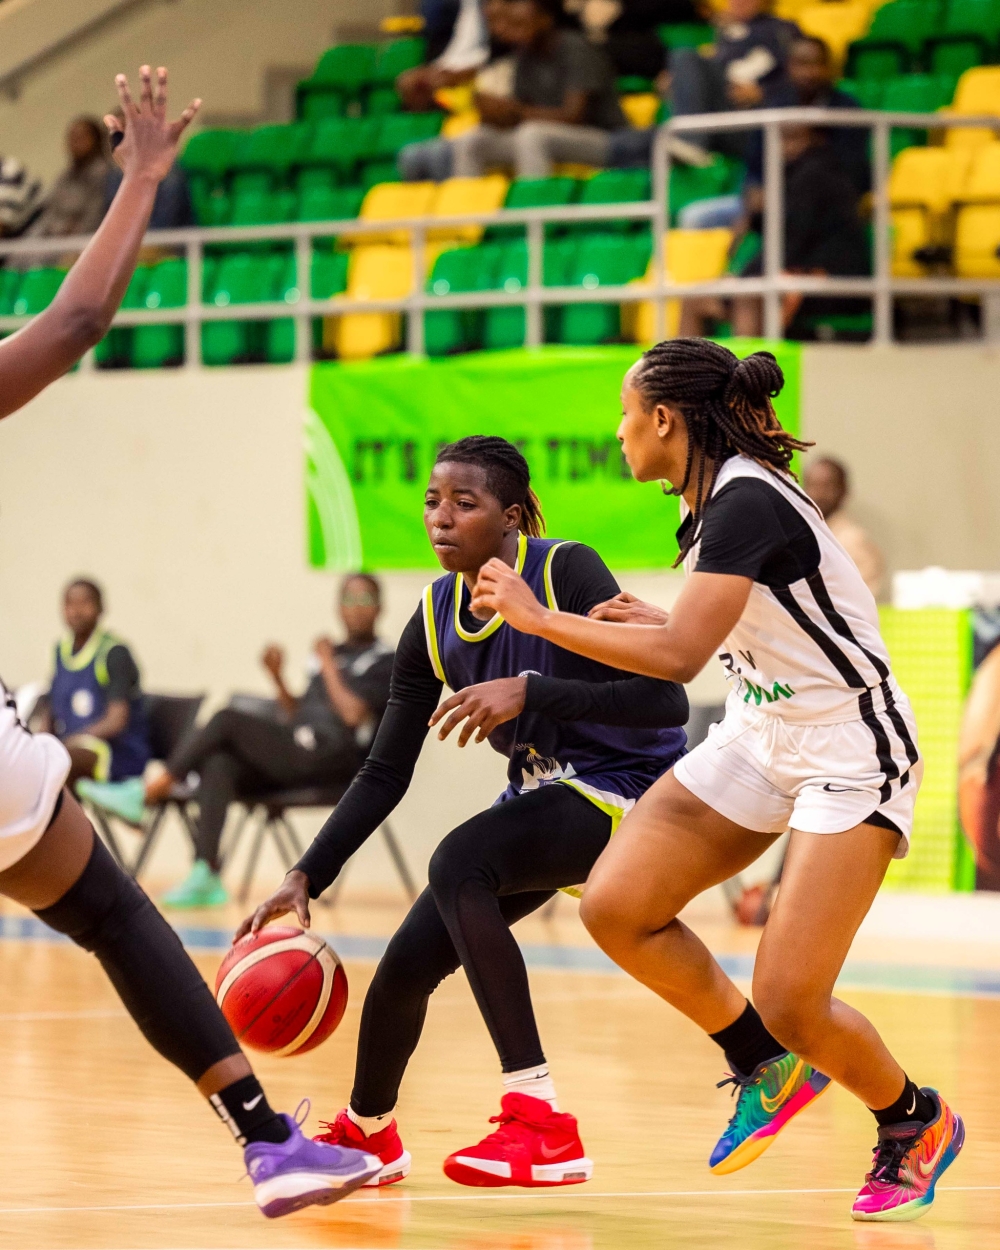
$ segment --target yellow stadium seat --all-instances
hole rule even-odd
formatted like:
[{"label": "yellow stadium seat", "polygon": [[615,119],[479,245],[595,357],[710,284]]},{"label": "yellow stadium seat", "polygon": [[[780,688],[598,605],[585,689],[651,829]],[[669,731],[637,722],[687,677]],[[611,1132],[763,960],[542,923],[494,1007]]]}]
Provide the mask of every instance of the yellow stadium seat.
[{"label": "yellow stadium seat", "polygon": [[953,166],[968,162],[971,156],[969,152],[939,147],[913,147],[902,150],[896,157],[891,168],[889,187],[890,201],[893,207],[918,206],[932,213],[941,213],[946,211],[953,198]]},{"label": "yellow stadium seat", "polygon": [[913,253],[918,249],[932,244],[931,217],[922,207],[893,208],[891,213],[892,235],[891,271],[894,277],[922,277],[927,275],[927,269],[913,258]]},{"label": "yellow stadium seat", "polygon": [[[429,214],[437,191],[437,185],[433,182],[387,182],[374,185],[367,193],[362,203],[359,218],[369,221],[389,220],[401,218],[425,216]],[[355,237],[360,247],[383,243],[406,244],[410,241],[410,232],[403,229]]]},{"label": "yellow stadium seat", "polygon": [[655,124],[661,101],[658,95],[652,92],[626,94],[619,97],[619,102],[623,112],[630,126],[639,129],[647,129]]},{"label": "yellow stadium seat", "polygon": [[953,111],[960,114],[971,115],[979,114],[1000,115],[1000,66],[980,66],[965,71],[959,79],[952,104]]},{"label": "yellow stadium seat", "polygon": [[960,209],[957,220],[955,254],[955,267],[958,276],[1000,278],[1000,259],[997,255],[997,250],[1000,245],[1000,205],[970,205]]},{"label": "yellow stadium seat", "polygon": [[[671,278],[678,282],[698,282],[720,277],[725,273],[732,236],[731,230],[721,228],[705,230],[672,229],[666,237],[667,270]],[[651,301],[622,305],[622,336],[634,342],[653,342],[656,336],[656,305]],[[667,301],[665,337],[677,336],[680,318],[680,300],[675,299]],[[635,280],[635,285],[652,285],[655,268],[655,258],[650,263],[644,278]]]},{"label": "yellow stadium seat", "polygon": [[992,141],[973,151],[968,152],[970,167],[968,174],[960,191],[954,198],[968,202],[983,203],[1000,203],[1000,142]]},{"label": "yellow stadium seat", "polygon": [[[409,247],[385,244],[356,247],[351,254],[348,276],[347,296],[360,299],[386,299],[403,297],[411,293],[413,278],[413,254]],[[328,319],[324,329],[324,343],[335,348],[341,359],[349,360],[365,359],[398,346],[400,337],[401,317],[400,313],[351,313]]]},{"label": "yellow stadium seat", "polygon": [[839,66],[843,61],[848,45],[865,34],[870,24],[871,16],[869,4],[861,0],[841,0],[834,2],[822,2],[808,4],[798,11],[797,24],[804,33],[823,39],[830,49],[832,55]]},{"label": "yellow stadium seat", "polygon": [[[430,215],[439,217],[458,215],[466,213],[493,213],[503,206],[509,186],[509,179],[499,173],[481,177],[456,177],[448,179],[437,186],[436,193],[428,210]],[[475,243],[481,239],[484,227],[477,225],[459,227],[453,226],[436,228],[429,231],[428,238],[438,240],[445,239],[458,242]]]}]

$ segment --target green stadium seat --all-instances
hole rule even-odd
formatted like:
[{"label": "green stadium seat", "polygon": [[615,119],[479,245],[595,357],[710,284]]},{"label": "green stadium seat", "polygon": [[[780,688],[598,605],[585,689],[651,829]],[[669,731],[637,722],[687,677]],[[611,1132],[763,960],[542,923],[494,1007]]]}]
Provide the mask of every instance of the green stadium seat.
[{"label": "green stadium seat", "polygon": [[328,299],[347,290],[347,286],[350,254],[346,252],[320,250],[316,248],[312,255],[310,276],[312,299]]},{"label": "green stadium seat", "polygon": [[681,209],[696,201],[734,193],[738,191],[742,181],[744,170],[741,162],[722,156],[715,156],[711,164],[701,167],[675,162],[671,164],[669,198],[671,221],[675,220]]},{"label": "green stadium seat", "polygon": [[373,187],[382,183],[398,181],[398,174],[395,160],[379,160],[362,164],[360,172],[360,184],[364,192],[368,192]]},{"label": "green stadium seat", "polygon": [[[648,200],[651,196],[651,180],[648,168],[612,169],[602,171],[581,183],[576,202],[592,205],[637,202]],[[622,218],[597,222],[574,223],[562,228],[562,233],[575,236],[602,231],[620,232],[631,229],[635,219]]]},{"label": "green stadium seat", "polygon": [[935,74],[948,75],[956,79],[967,70],[978,67],[985,62],[980,43],[977,39],[959,39],[937,43],[929,49],[927,60],[929,71]]},{"label": "green stadium seat", "polygon": [[42,311],[49,306],[58,290],[66,273],[63,269],[51,267],[41,267],[24,271],[12,308],[13,314],[17,316],[32,316]]},{"label": "green stadium seat", "polygon": [[[470,310],[447,309],[426,311],[424,323],[425,350],[430,357],[444,355],[469,347],[480,317]],[[479,273],[477,246],[450,248],[439,255],[426,282],[426,291],[439,295],[476,290]]]},{"label": "green stadium seat", "polygon": [[345,105],[344,97],[341,92],[331,88],[312,88],[307,91],[301,91],[297,108],[300,121],[313,122],[323,119],[343,116]]},{"label": "green stadium seat", "polygon": [[311,142],[302,155],[302,164],[307,165],[332,166],[343,172],[351,170],[363,156],[367,156],[373,152],[377,132],[387,119],[357,118],[325,118],[315,123]]},{"label": "green stadium seat", "polygon": [[275,184],[275,179],[271,172],[263,170],[243,170],[232,173],[229,182],[229,190],[232,197],[250,194],[269,194]]},{"label": "green stadium seat", "polygon": [[[211,284],[204,294],[208,301],[218,307],[266,301],[274,295],[273,255],[244,251],[225,255],[210,280]],[[207,365],[223,365],[250,359],[261,353],[265,324],[257,321],[226,321],[203,322],[201,333],[202,360]]]},{"label": "green stadium seat", "polygon": [[[581,235],[569,235],[564,237],[546,241],[543,253],[543,286],[572,286],[572,273],[581,239]],[[557,305],[547,305],[544,309],[544,336],[546,342],[561,342],[562,322],[565,306]]]},{"label": "green stadium seat", "polygon": [[0,268],[0,316],[6,316],[13,315],[13,306],[16,299],[22,276],[21,271],[7,268]]},{"label": "green stadium seat", "polygon": [[[132,334],[131,365],[137,368],[152,368],[182,362],[184,353],[184,330],[182,325],[157,325],[136,326]],[[151,309],[182,307],[187,303],[187,267],[185,259],[171,258],[149,268],[143,305]]]},{"label": "green stadium seat", "polygon": [[[524,209],[559,206],[573,202],[579,184],[575,179],[566,177],[552,177],[536,179],[516,178],[508,188],[504,207],[510,209]],[[523,237],[525,232],[524,225],[488,227],[487,238],[494,239]],[[558,231],[559,227],[547,227],[546,233]]]},{"label": "green stadium seat", "polygon": [[390,87],[401,73],[423,64],[426,51],[425,41],[418,37],[395,39],[377,48],[375,69],[373,80],[376,84]]},{"label": "green stadium seat", "polygon": [[377,80],[377,48],[374,43],[336,44],[322,54],[311,77],[305,83],[309,86],[327,86],[340,88],[349,94],[355,94],[362,87]]},{"label": "green stadium seat", "polygon": [[619,95],[627,94],[648,93],[654,91],[654,80],[649,78],[635,75],[627,75],[616,78],[616,90]]},{"label": "green stadium seat", "polygon": [[714,42],[715,32],[711,25],[698,23],[671,23],[658,26],[657,33],[665,48],[671,50],[679,48],[696,47]]},{"label": "green stadium seat", "polygon": [[[477,289],[496,289],[514,293],[524,288],[528,281],[528,252],[526,240],[517,238],[504,242],[485,245],[477,250],[485,254],[480,263],[480,279]],[[485,310],[482,337],[484,349],[495,350],[524,346],[527,315],[523,306],[503,306]]]},{"label": "green stadium seat", "polygon": [[185,171],[203,173],[219,178],[237,165],[245,142],[245,132],[219,128],[203,130],[191,136],[181,156],[180,162]]},{"label": "green stadium seat", "polygon": [[861,46],[857,47],[851,62],[852,73],[859,82],[881,82],[905,73],[910,59],[905,50],[899,47],[876,46],[869,47]]},{"label": "green stadium seat", "polygon": [[365,103],[365,111],[368,116],[381,116],[398,112],[402,109],[402,102],[397,92],[391,87],[373,88],[368,94]]},{"label": "green stadium seat", "polygon": [[282,177],[303,158],[308,148],[311,137],[311,127],[307,124],[299,122],[285,125],[263,125],[248,131],[239,149],[233,168],[267,170],[277,177]]},{"label": "green stadium seat", "polygon": [[949,104],[953,97],[956,80],[948,75],[911,74],[892,79],[885,83],[880,107],[887,111],[898,112],[932,112]]},{"label": "green stadium seat", "polygon": [[[98,367],[105,368],[125,367],[130,363],[133,333],[133,327],[112,327],[102,340],[95,346],[95,359]],[[138,266],[135,270],[127,287],[120,306],[122,310],[145,308],[145,299],[150,269],[144,266]]]},{"label": "green stadium seat", "polygon": [[308,186],[299,193],[296,219],[300,221],[322,221],[347,220],[357,217],[365,192],[364,188],[358,186],[336,187]]},{"label": "green stadium seat", "polygon": [[395,158],[401,148],[409,144],[435,138],[440,130],[444,115],[438,112],[414,113],[404,112],[384,116],[380,121],[376,140],[371,150],[372,157]]},{"label": "green stadium seat", "polygon": [[[291,304],[298,303],[301,295],[297,282],[295,253],[291,251],[273,252],[268,259],[268,274],[266,280],[268,294],[266,298]],[[263,323],[263,357],[270,364],[290,363],[295,357],[295,321],[290,317],[271,320]]]},{"label": "green stadium seat", "polygon": [[886,85],[885,81],[877,78],[859,78],[857,79],[843,79],[837,84],[839,88],[854,98],[863,109],[881,109]]},{"label": "green stadium seat", "polygon": [[[623,285],[645,274],[652,246],[649,238],[600,233],[582,236],[569,271],[569,284],[591,289],[604,285]],[[595,344],[619,338],[621,332],[620,305],[616,304],[570,304],[563,309],[559,337],[561,342],[573,344]]]},{"label": "green stadium seat", "polygon": [[938,32],[941,18],[941,6],[939,0],[892,0],[876,10],[868,34],[850,45],[847,58],[847,76],[862,77],[855,69],[856,59],[874,49],[892,49],[911,61],[918,57],[926,41]]},{"label": "green stadium seat", "polygon": [[947,44],[969,45],[977,50],[981,61],[986,60],[994,49],[1000,36],[1000,5],[994,0],[948,0],[939,31],[928,40],[928,47],[933,48]]}]

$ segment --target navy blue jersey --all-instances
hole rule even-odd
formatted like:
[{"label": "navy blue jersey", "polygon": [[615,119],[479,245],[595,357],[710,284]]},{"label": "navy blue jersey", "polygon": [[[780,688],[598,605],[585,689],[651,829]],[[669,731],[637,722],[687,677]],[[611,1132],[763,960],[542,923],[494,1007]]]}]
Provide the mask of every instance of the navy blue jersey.
[{"label": "navy blue jersey", "polygon": [[[571,785],[618,820],[683,751],[686,740],[683,728],[631,728],[584,722],[558,722],[541,714],[525,711],[515,720],[499,725],[488,738],[492,747],[509,758],[507,798],[555,781]],[[497,614],[474,634],[462,626],[461,608],[469,593],[460,574],[446,574],[425,589],[423,611],[428,654],[437,677],[454,690],[495,679],[533,674],[598,683],[621,680],[625,673],[561,648],[542,638],[513,630]],[[516,567],[540,602],[557,609],[551,572],[554,553],[563,544],[558,540],[520,536]]]}]

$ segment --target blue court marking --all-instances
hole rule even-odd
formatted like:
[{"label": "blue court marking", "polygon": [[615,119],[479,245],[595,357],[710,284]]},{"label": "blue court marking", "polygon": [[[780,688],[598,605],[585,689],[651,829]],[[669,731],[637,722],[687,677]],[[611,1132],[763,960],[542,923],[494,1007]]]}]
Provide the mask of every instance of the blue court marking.
[{"label": "blue court marking", "polygon": [[[1000,999],[1000,970],[942,966],[903,965],[886,962],[848,960],[838,980],[838,987]],[[521,944],[526,966],[538,969],[625,975],[601,950],[592,947]],[[346,960],[375,961],[386,951],[387,940],[381,937],[324,933],[323,937]],[[34,917],[0,916],[0,939],[64,942],[69,941]],[[187,949],[205,952],[223,951],[230,946],[231,930],[204,926],[174,925],[175,930]],[[737,980],[746,982],[752,978],[754,961],[751,955],[716,954],[716,958],[726,973]]]}]

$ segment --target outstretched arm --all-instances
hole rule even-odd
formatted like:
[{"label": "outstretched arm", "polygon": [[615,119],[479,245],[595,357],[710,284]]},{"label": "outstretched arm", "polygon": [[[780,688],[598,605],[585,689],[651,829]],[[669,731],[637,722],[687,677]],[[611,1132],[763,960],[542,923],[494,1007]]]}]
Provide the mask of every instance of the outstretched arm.
[{"label": "outstretched arm", "polygon": [[133,101],[124,74],[115,79],[125,115],[124,126],[111,115],[104,119],[112,133],[125,133],[114,154],[123,171],[123,180],[104,220],[65,279],[51,305],[15,334],[0,342],[0,419],[17,410],[70,368],[91,347],[105,335],[132,275],[158,185],[174,163],[179,137],[200,106],[200,99],[192,102],[175,123],[167,121],[167,71],[162,67],[157,70],[155,92],[149,65],[140,68],[141,91],[138,105]]},{"label": "outstretched arm", "polygon": [[550,610],[541,605],[519,575],[500,561],[492,560],[481,569],[472,601],[473,610],[499,612],[511,626],[613,667],[680,683],[694,679],[743,614],[753,583],[751,577],[695,572],[689,577],[665,624],[636,624],[590,619],[569,613]]}]

